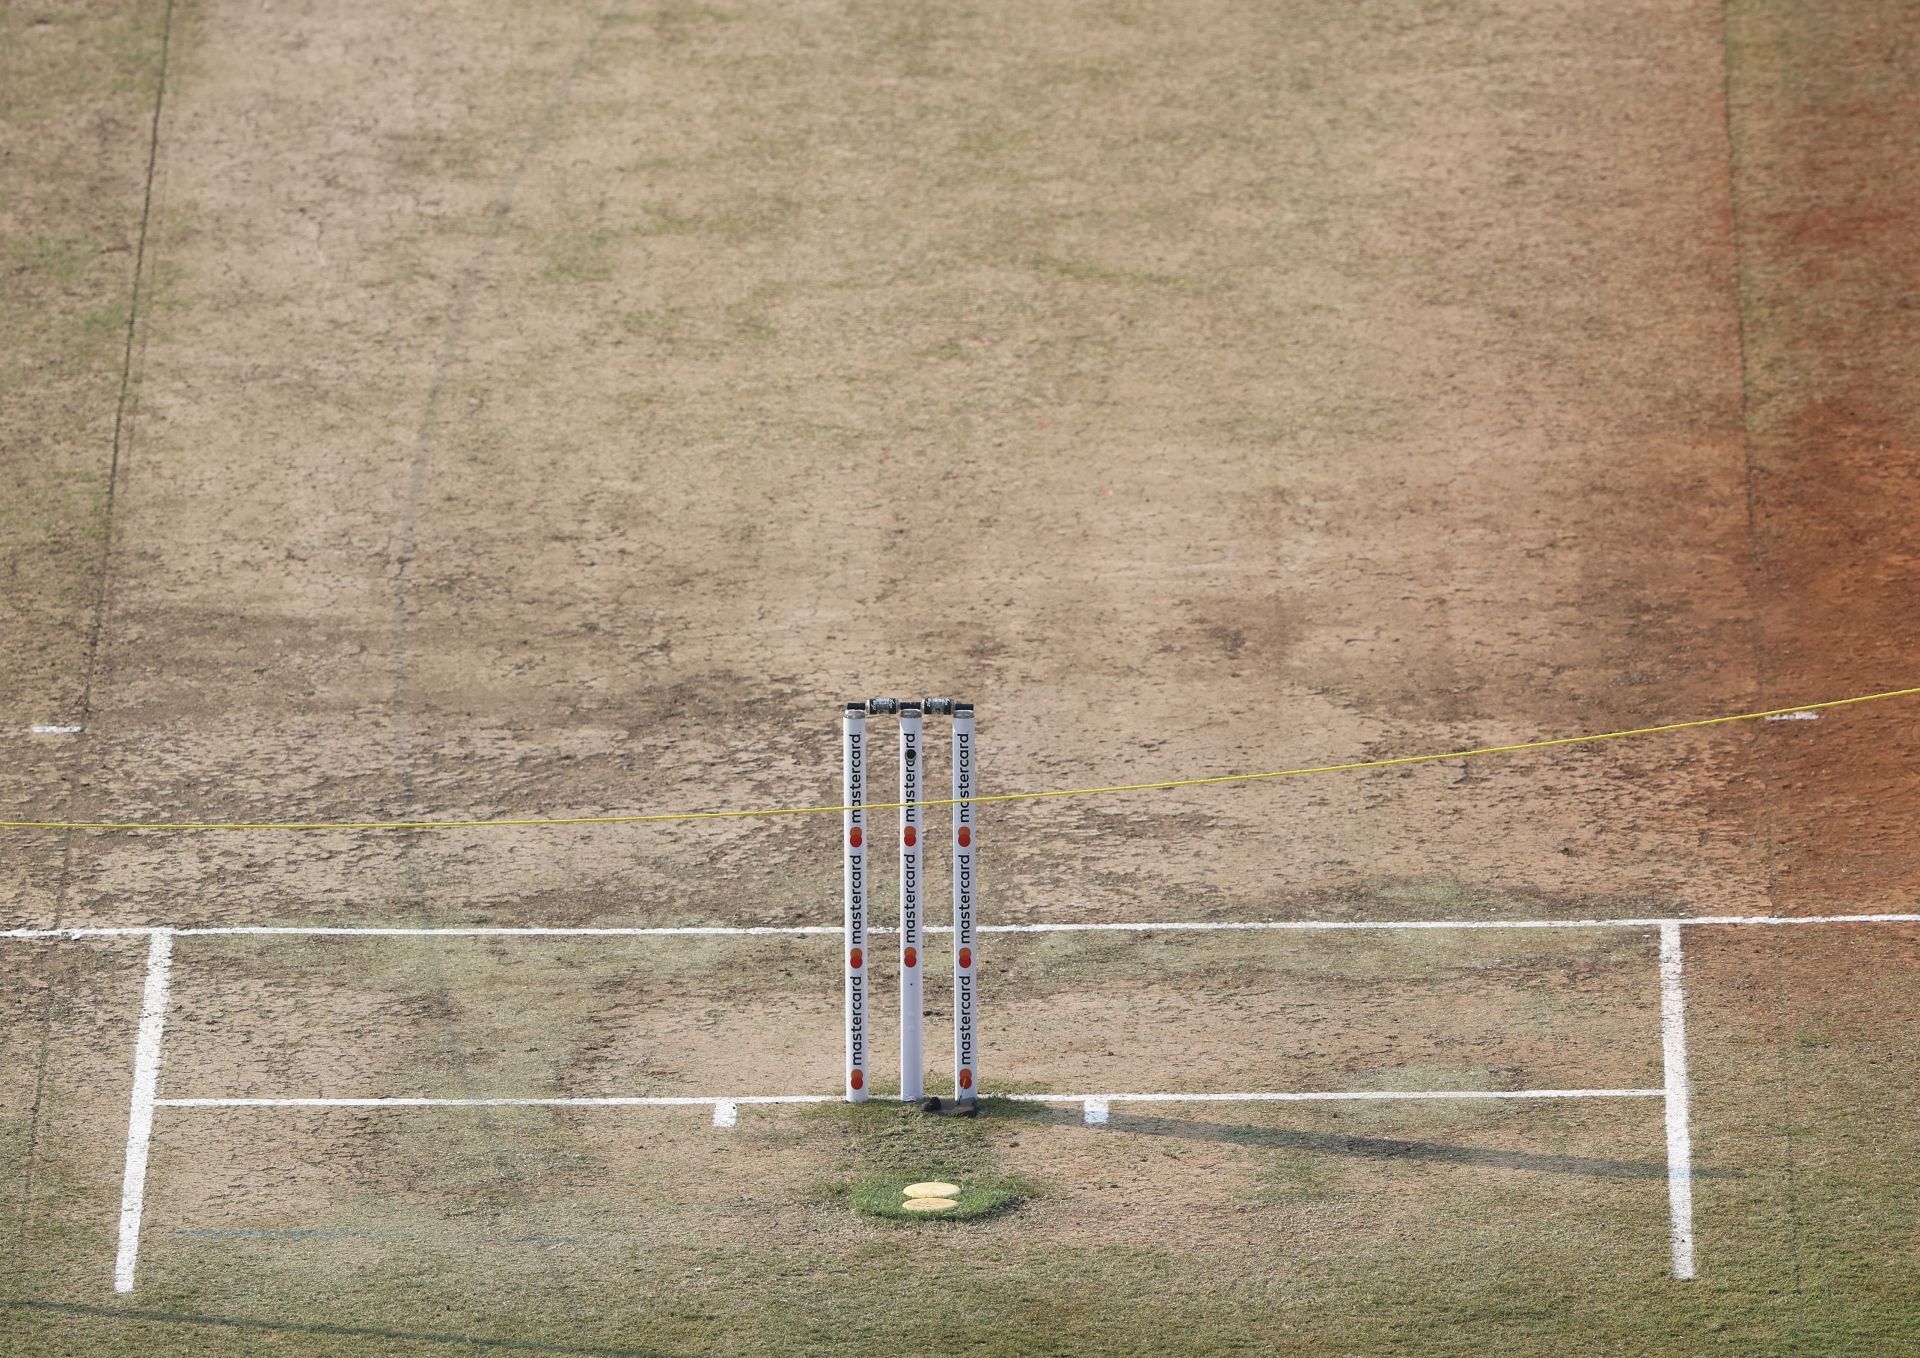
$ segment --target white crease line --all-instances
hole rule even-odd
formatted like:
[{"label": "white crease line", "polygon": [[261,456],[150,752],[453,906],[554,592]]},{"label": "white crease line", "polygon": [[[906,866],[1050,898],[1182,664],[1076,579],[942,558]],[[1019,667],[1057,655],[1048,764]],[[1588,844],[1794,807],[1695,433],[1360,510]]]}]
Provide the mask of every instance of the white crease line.
[{"label": "white crease line", "polygon": [[1815,721],[1820,720],[1820,713],[1805,710],[1788,713],[1767,715],[1764,720],[1768,722],[1799,721]]},{"label": "white crease line", "polygon": [[275,926],[216,926],[179,929],[180,934],[194,936],[242,936],[292,934],[311,936],[426,937],[680,937],[837,936],[842,932],[839,926],[659,926],[655,927],[467,926],[427,927]]},{"label": "white crease line", "polygon": [[138,1026],[126,1148],[115,1273],[115,1291],[125,1294],[133,1289],[143,1209],[145,1185],[160,1071],[172,956],[172,933],[161,929],[152,935]]},{"label": "white crease line", "polygon": [[[173,1098],[153,1100],[156,1106],[171,1108],[315,1108],[323,1109],[545,1106],[576,1107],[715,1107],[717,1124],[721,1110],[739,1105],[812,1104],[839,1102],[841,1096],[821,1094],[784,1095],[551,1097],[343,1097],[339,1098],[247,1097]],[[989,1100],[1096,1105],[1124,1102],[1265,1102],[1662,1097],[1667,1090],[1627,1088],[1500,1091],[1418,1091],[1024,1094],[986,1095]]]},{"label": "white crease line", "polygon": [[1164,931],[1264,931],[1591,929],[1618,928],[1652,929],[1667,926],[1780,925],[1834,923],[1920,922],[1920,913],[1786,917],[1764,916],[1647,917],[1615,919],[1465,921],[1190,921],[981,925],[981,933],[1014,933]]},{"label": "white crease line", "polygon": [[[982,933],[1015,934],[1098,932],[1167,932],[1577,929],[1829,925],[1920,922],[1920,913],[1876,913],[1846,915],[1645,917],[1613,919],[1486,921],[1170,921],[1007,924],[979,926]],[[224,926],[190,927],[146,925],[0,930],[0,940],[75,940],[97,937],[147,936],[164,931],[179,937],[237,936],[298,937],[677,937],[840,936],[841,926],[746,926],[574,927],[462,926],[406,928],[339,926]],[[932,926],[925,932],[950,935],[951,926]],[[897,930],[875,928],[873,934],[897,935]]]},{"label": "white crease line", "polygon": [[1690,1091],[1687,1064],[1681,930],[1674,924],[1661,929],[1660,944],[1661,1019],[1670,1211],[1670,1239],[1673,1277],[1687,1281],[1695,1276],[1690,1121]]},{"label": "white crease line", "polygon": [[982,1097],[1012,1101],[1098,1105],[1127,1102],[1173,1103],[1178,1102],[1292,1102],[1481,1099],[1534,1099],[1660,1097],[1667,1092],[1660,1088],[1619,1088],[1615,1089],[1553,1089],[1506,1091],[1376,1091],[1064,1094],[1001,1094]]},{"label": "white crease line", "polygon": [[[96,937],[148,937],[162,931],[162,926],[122,926],[118,927],[89,927],[62,929],[18,929],[0,932],[0,939],[31,940],[77,940]],[[169,928],[166,932],[179,933]]]},{"label": "white crease line", "polygon": [[56,735],[76,734],[84,732],[84,727],[80,725],[37,724],[27,727],[30,733],[40,735]]},{"label": "white crease line", "polygon": [[833,1095],[715,1096],[511,1097],[442,1098],[430,1097],[295,1098],[287,1097],[179,1098],[156,1100],[158,1106],[172,1108],[265,1108],[276,1107],[334,1109],[359,1108],[508,1107],[690,1107],[777,1104],[811,1104],[837,1101]]}]

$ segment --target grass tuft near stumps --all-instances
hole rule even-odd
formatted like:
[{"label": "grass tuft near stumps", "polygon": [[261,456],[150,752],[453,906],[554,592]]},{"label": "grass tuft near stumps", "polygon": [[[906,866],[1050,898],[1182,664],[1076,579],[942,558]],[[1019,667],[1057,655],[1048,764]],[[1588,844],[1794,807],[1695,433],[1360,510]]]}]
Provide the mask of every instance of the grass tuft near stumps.
[{"label": "grass tuft near stumps", "polygon": [[[854,1211],[866,1216],[918,1224],[982,1219],[1004,1213],[1019,1205],[1030,1194],[1031,1186],[1017,1179],[949,1174],[930,1171],[924,1175],[887,1174],[842,1185],[839,1190]],[[938,1212],[914,1212],[905,1209],[903,1190],[909,1184],[929,1180],[942,1180],[956,1184],[959,1191],[952,1196],[956,1207]]]},{"label": "grass tuft near stumps", "polygon": [[[929,1116],[911,1106],[878,1099],[858,1105],[818,1105],[808,1115],[834,1125],[845,1139],[841,1158],[847,1177],[818,1186],[821,1199],[844,1205],[865,1216],[904,1222],[980,1220],[1006,1213],[1042,1191],[1037,1184],[998,1173],[1001,1140],[1018,1135],[1030,1106],[996,1104],[979,1118],[960,1119]],[[944,1211],[910,1212],[903,1207],[905,1186],[930,1180],[956,1184],[955,1207]]]}]

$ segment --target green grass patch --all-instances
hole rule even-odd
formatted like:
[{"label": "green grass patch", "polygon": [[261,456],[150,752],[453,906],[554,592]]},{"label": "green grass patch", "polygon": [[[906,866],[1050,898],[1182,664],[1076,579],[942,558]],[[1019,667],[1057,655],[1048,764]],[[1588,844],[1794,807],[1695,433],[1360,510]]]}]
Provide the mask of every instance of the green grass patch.
[{"label": "green grass patch", "polygon": [[[818,1196],[867,1216],[896,1221],[977,1220],[1005,1213],[1043,1190],[1037,1184],[999,1172],[999,1147],[1029,1127],[1030,1119],[1002,1114],[1029,1106],[991,1103],[979,1118],[933,1117],[908,1104],[874,1101],[863,1104],[820,1105],[808,1112],[813,1119],[833,1125],[845,1141],[837,1159],[850,1170],[848,1177],[818,1185]],[[915,1213],[903,1208],[905,1186],[933,1180],[957,1185],[956,1207],[943,1212]]]},{"label": "green grass patch", "polygon": [[[877,1218],[918,1223],[975,1220],[1002,1214],[1031,1196],[1032,1188],[1025,1181],[994,1176],[944,1175],[932,1168],[925,1174],[892,1173],[841,1185],[840,1194],[857,1213]],[[959,1191],[951,1196],[956,1206],[940,1212],[914,1212],[906,1209],[903,1189],[914,1182],[939,1181],[954,1183]]]},{"label": "green grass patch", "polygon": [[59,286],[69,286],[78,281],[99,255],[91,241],[78,237],[40,235],[17,247],[12,256],[16,270],[35,273],[49,278]]}]

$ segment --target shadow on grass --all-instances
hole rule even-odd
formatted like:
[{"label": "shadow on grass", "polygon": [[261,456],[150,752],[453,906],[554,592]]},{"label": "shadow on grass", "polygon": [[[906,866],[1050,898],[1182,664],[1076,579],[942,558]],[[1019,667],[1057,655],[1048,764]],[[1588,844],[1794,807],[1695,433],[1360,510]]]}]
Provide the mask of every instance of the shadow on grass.
[{"label": "shadow on grass", "polygon": [[[1158,1136],[1369,1159],[1398,1159],[1445,1164],[1513,1169],[1556,1174],[1633,1179],[1664,1179],[1669,1175],[1666,1161],[1620,1160],[1445,1144],[1384,1137],[1324,1134],[1291,1129],[1195,1121],[1161,1116],[1128,1114],[1115,1106],[1102,1133]],[[1029,1104],[1045,1109],[1038,1119],[1057,1124],[1081,1124],[1080,1109]],[[1744,1178],[1742,1172],[1694,1167],[1692,1178]]]},{"label": "shadow on grass", "polygon": [[564,1345],[479,1335],[394,1329],[318,1322],[261,1319],[23,1299],[0,1299],[0,1310],[24,1310],[110,1320],[224,1328],[271,1333],[301,1334],[352,1339],[376,1339],[452,1345],[506,1352],[567,1355],[594,1355],[600,1358],[667,1358],[661,1351],[620,1347]]}]

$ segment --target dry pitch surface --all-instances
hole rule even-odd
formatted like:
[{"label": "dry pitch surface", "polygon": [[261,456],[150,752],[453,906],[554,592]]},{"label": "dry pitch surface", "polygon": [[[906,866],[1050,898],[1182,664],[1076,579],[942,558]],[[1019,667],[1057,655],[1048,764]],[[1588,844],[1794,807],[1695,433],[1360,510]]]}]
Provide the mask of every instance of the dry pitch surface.
[{"label": "dry pitch surface", "polygon": [[[490,816],[832,801],[838,698],[956,690],[981,704],[985,791],[1178,776],[1526,739],[1907,685],[1920,635],[1920,313],[1911,148],[1920,137],[1920,12],[1881,0],[1464,4],[309,4],[15,3],[0,13],[0,425],[5,806],[39,818]],[[143,940],[0,944],[0,1348],[24,1354],[1048,1352],[1897,1354],[1914,1350],[1917,929],[1856,927],[1688,933],[1700,1279],[1671,1282],[1658,1102],[1121,1108],[1104,1130],[1047,1107],[960,1125],[870,1110],[747,1108],[723,1131],[704,1109],[160,1110],[136,1291],[110,1287]],[[1914,909],[1915,722],[1893,704],[1825,718],[1386,774],[993,810],[982,839],[989,920],[1553,918]],[[1659,1084],[1653,939],[1636,931],[1535,934],[997,938],[985,956],[989,1087],[1106,1090],[1503,1088]],[[829,1092],[837,1081],[832,941],[257,941],[180,940],[163,1094],[245,1096]],[[7,834],[0,857],[5,924],[832,924],[839,886],[831,822],[797,819],[594,831],[215,836]],[[905,1227],[852,1214],[849,1184],[889,1174],[1022,1180],[1035,1196],[983,1221]]]}]

